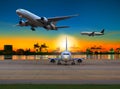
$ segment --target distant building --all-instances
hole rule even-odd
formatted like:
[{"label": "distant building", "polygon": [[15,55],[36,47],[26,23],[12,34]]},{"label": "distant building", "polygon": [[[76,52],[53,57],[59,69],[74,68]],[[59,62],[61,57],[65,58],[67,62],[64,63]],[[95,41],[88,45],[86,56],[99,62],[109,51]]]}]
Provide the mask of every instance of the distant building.
[{"label": "distant building", "polygon": [[4,45],[4,50],[5,54],[12,54],[13,50],[13,46],[11,45]]},{"label": "distant building", "polygon": [[13,50],[13,46],[11,45],[4,45],[4,59],[12,59]]},{"label": "distant building", "polygon": [[13,50],[13,46],[11,45],[4,45],[4,51],[7,52],[12,52]]}]

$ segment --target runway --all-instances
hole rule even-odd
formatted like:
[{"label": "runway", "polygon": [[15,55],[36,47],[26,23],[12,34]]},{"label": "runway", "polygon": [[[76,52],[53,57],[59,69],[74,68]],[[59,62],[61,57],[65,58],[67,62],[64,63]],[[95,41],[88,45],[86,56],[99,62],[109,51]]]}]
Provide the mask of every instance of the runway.
[{"label": "runway", "polygon": [[47,60],[18,60],[14,61],[10,60],[3,60],[5,61],[0,61],[0,84],[120,84],[120,60],[83,60],[85,61],[81,64],[71,65],[58,65],[49,63],[49,61]]}]

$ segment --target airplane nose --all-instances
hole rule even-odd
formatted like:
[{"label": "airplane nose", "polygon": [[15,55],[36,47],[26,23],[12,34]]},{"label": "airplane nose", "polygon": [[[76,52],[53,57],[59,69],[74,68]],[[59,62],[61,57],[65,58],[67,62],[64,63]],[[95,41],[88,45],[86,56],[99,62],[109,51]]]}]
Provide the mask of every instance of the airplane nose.
[{"label": "airplane nose", "polygon": [[17,8],[16,13],[19,13],[19,9],[18,10]]},{"label": "airplane nose", "polygon": [[64,55],[63,59],[66,60],[70,59],[69,58],[69,56],[68,55]]},{"label": "airplane nose", "polygon": [[19,8],[18,10],[17,8],[16,12],[19,17],[22,18],[22,13]]}]

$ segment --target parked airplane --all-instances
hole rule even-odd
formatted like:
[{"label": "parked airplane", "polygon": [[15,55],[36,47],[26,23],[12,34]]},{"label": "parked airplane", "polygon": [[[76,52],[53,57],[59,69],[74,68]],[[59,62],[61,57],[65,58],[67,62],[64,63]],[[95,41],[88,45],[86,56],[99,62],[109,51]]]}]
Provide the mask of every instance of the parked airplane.
[{"label": "parked airplane", "polygon": [[93,36],[97,36],[104,35],[104,29],[100,32],[93,32],[95,31],[91,32],[82,32],[79,34],[84,35]]},{"label": "parked airplane", "polygon": [[[20,18],[20,20],[18,26],[31,26],[31,30],[34,31],[35,31],[35,27],[42,27],[48,30],[56,30],[60,28],[68,28],[68,26],[56,26],[57,21],[58,21],[71,18],[75,16],[79,16],[77,15],[64,16],[58,17],[47,18],[45,17],[40,17],[24,9],[17,9],[16,12]],[[25,18],[26,20],[27,21],[23,21],[22,18]]]},{"label": "parked airplane", "polygon": [[76,62],[81,63],[83,63],[81,62],[85,59],[83,58],[72,58],[71,52],[68,51],[67,44],[67,36],[66,39],[66,50],[61,53],[60,58],[50,58],[50,62],[52,63],[56,63],[56,60],[58,65],[62,64],[63,61],[66,65],[68,62],[71,62],[72,65],[75,65]]}]

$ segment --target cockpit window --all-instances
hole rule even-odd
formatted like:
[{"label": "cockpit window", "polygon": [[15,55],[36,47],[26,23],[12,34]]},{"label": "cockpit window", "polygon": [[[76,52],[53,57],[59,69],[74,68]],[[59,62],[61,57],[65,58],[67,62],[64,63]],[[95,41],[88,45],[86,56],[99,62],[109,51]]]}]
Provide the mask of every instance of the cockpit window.
[{"label": "cockpit window", "polygon": [[63,55],[69,55],[69,53],[63,53]]},{"label": "cockpit window", "polygon": [[23,9],[17,9],[20,11],[26,11]]}]

